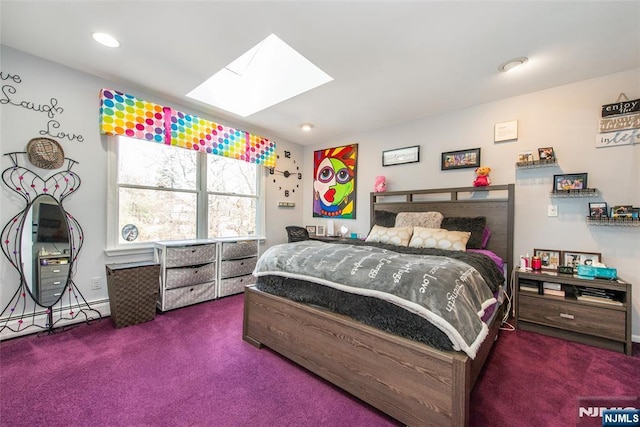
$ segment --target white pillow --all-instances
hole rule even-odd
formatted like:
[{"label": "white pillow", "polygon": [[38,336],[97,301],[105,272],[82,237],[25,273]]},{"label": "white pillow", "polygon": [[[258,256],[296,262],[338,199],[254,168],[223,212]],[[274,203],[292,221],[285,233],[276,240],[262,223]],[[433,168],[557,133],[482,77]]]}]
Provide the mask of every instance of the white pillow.
[{"label": "white pillow", "polygon": [[472,233],[464,231],[451,231],[444,229],[439,229],[418,227],[414,227],[413,235],[409,244],[409,247],[423,248],[436,248],[455,251],[466,251],[466,245]]},{"label": "white pillow", "polygon": [[398,227],[390,228],[374,225],[366,239],[366,242],[376,242],[390,244],[398,246],[407,246],[411,238],[413,231],[413,227]]},{"label": "white pillow", "polygon": [[441,223],[443,219],[443,215],[439,212],[401,212],[397,214],[395,222],[395,227],[413,226],[436,229],[441,227]]}]

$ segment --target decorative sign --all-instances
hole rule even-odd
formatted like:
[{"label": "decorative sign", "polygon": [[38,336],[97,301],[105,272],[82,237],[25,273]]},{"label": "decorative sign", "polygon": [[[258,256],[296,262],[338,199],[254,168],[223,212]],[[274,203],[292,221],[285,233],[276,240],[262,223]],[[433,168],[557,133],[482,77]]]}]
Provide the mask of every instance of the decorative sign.
[{"label": "decorative sign", "polygon": [[109,135],[120,135],[154,142],[236,159],[268,167],[275,167],[276,143],[265,138],[232,128],[166,107],[136,98],[131,95],[108,89],[102,89],[100,93],[100,132]]},{"label": "decorative sign", "polygon": [[602,113],[601,117],[607,117],[617,115],[627,114],[631,113],[640,112],[640,98],[635,100],[626,100],[612,104],[602,105]]},{"label": "decorative sign", "polygon": [[604,133],[596,135],[596,146],[597,148],[627,145],[636,144],[640,144],[640,129],[633,129],[616,132]]},{"label": "decorative sign", "polygon": [[615,104],[607,104],[602,106],[602,119],[600,120],[599,127],[600,134],[596,135],[596,148],[636,144],[640,143],[640,99],[632,100],[630,102],[622,92]]},{"label": "decorative sign", "polygon": [[48,119],[45,129],[40,130],[38,133],[44,137],[49,137],[74,141],[83,142],[84,138],[81,134],[77,134],[66,131],[57,130],[61,127],[61,123],[57,119],[64,111],[63,107],[58,105],[58,100],[52,96],[47,102],[38,102],[22,98],[13,84],[22,84],[22,78],[18,75],[13,75],[10,73],[0,71],[0,81],[8,81],[12,84],[3,84],[0,90],[0,105],[8,105],[33,111],[39,113],[44,113]]},{"label": "decorative sign", "polygon": [[635,129],[640,128],[640,113],[635,113],[633,114],[628,114],[616,116],[613,116],[609,118],[604,118],[600,120],[599,130],[601,133],[629,129]]},{"label": "decorative sign", "polygon": [[496,124],[494,128],[494,142],[499,142],[511,140],[517,140],[518,136],[518,123],[517,119],[512,121],[506,122]]}]

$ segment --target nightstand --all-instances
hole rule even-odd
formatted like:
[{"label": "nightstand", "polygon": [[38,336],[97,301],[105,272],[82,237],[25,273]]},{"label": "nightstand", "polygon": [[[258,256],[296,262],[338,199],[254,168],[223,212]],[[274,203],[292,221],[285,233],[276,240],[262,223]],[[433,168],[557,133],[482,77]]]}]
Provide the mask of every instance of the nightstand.
[{"label": "nightstand", "polygon": [[515,285],[516,328],[540,333],[613,350],[631,355],[632,348],[631,337],[631,284],[619,278],[615,280],[593,279],[547,271],[533,272],[517,270]]}]

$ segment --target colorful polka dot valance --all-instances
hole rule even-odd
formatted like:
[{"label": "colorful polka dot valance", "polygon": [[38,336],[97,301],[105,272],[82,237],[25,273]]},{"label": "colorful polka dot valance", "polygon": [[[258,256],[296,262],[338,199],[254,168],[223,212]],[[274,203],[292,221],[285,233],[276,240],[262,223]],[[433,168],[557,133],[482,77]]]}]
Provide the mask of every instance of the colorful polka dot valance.
[{"label": "colorful polka dot valance", "polygon": [[120,135],[208,153],[236,159],[268,167],[275,167],[276,143],[265,138],[215,123],[193,115],[187,114],[113,90],[103,88],[100,93],[100,133],[110,135]]}]

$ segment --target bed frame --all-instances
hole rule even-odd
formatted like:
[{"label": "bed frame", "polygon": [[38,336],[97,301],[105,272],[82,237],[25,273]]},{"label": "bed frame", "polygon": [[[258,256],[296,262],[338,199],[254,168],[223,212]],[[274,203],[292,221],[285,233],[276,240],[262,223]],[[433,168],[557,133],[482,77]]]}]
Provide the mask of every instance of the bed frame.
[{"label": "bed frame", "polygon": [[[462,352],[441,351],[420,343],[389,334],[341,315],[259,291],[254,286],[248,286],[245,291],[243,339],[259,348],[266,346],[407,425],[461,426],[468,425],[470,394],[499,331],[504,309],[502,304],[489,327],[489,335],[480,348],[474,360]],[[411,211],[440,211],[446,216],[485,216],[492,233],[488,248],[505,259],[509,272],[513,261],[514,184],[497,186],[371,193],[371,219],[375,210],[398,212]]]}]

